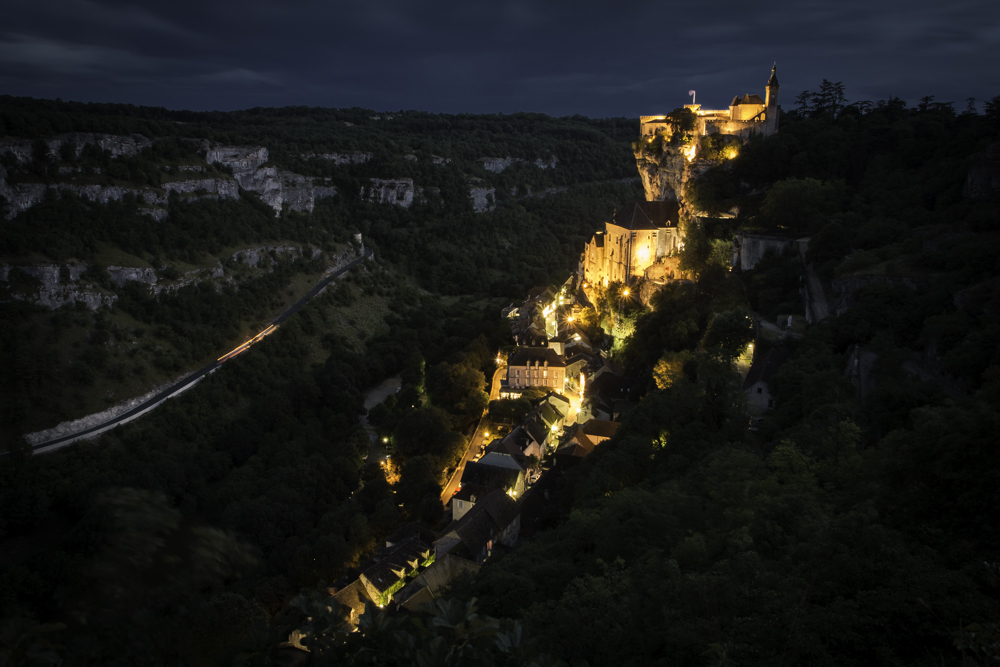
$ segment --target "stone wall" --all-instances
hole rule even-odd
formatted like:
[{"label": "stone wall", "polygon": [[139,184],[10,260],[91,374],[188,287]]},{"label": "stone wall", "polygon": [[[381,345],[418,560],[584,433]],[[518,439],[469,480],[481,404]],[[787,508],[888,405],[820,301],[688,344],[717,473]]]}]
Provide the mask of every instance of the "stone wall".
[{"label": "stone wall", "polygon": [[783,254],[791,248],[795,242],[792,238],[773,235],[746,233],[741,233],[734,238],[733,245],[732,266],[743,271],[753,270],[757,264],[768,251],[778,254]]}]

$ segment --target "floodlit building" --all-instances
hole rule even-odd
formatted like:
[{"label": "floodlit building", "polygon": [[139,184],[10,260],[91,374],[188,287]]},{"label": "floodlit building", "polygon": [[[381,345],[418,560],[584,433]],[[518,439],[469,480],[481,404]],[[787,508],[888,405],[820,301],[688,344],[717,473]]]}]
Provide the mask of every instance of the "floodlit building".
[{"label": "floodlit building", "polygon": [[677,253],[680,249],[682,240],[679,228],[679,204],[675,201],[647,201],[631,203],[616,211],[611,221],[605,223],[605,229],[595,232],[586,245],[581,262],[584,282],[606,286],[612,282],[629,282],[634,277],[643,277],[647,269],[660,259]]},{"label": "floodlit building", "polygon": [[[696,134],[704,136],[717,133],[737,136],[745,140],[754,133],[766,136],[772,135],[778,131],[779,116],[778,97],[779,87],[775,66],[767,83],[764,100],[759,95],[746,93],[742,96],[735,96],[727,109],[715,110],[703,109],[700,104],[684,105],[697,116]],[[641,137],[650,137],[658,133],[669,136],[673,129],[671,121],[664,115],[640,116]]]},{"label": "floodlit building", "polygon": [[514,390],[537,386],[562,390],[565,380],[565,374],[566,362],[556,349],[549,347],[520,347],[508,358],[507,377],[507,387]]}]

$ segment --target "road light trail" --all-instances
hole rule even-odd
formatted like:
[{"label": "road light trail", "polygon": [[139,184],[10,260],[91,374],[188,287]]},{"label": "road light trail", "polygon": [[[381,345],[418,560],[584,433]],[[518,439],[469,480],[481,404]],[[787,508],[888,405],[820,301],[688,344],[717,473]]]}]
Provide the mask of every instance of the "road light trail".
[{"label": "road light trail", "polygon": [[[304,296],[273,321],[267,328],[230,352],[201,369],[187,376],[169,388],[127,411],[98,425],[67,435],[61,436],[31,446],[33,453],[38,454],[55,451],[78,440],[94,436],[137,418],[156,407],[166,400],[186,390],[217,369],[224,363],[245,351],[255,343],[274,332],[285,321],[300,310],[303,306],[320,293],[335,279],[372,256],[372,252],[369,248],[365,253],[342,268],[325,277]],[[0,452],[0,458],[7,456],[9,451]]]},{"label": "road light trail", "polygon": [[278,327],[278,325],[272,324],[249,340],[245,342],[230,352],[218,358],[217,362],[221,363],[226,361],[241,353],[257,342],[261,340],[266,336],[275,331]]}]

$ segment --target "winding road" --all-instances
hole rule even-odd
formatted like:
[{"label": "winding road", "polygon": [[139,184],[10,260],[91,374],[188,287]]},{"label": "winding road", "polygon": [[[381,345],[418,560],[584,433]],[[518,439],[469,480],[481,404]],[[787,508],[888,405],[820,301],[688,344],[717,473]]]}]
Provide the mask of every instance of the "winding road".
[{"label": "winding road", "polygon": [[[257,335],[203,368],[187,376],[175,384],[126,412],[95,426],[67,435],[34,445],[31,450],[34,455],[55,451],[78,440],[94,437],[119,425],[129,422],[154,409],[168,399],[173,397],[192,387],[229,360],[249,349],[252,345],[270,334],[307,304],[311,299],[318,295],[332,282],[337,278],[372,256],[372,251],[368,248],[362,256],[323,278],[304,296],[271,322],[269,326]],[[1,452],[0,457],[6,456],[9,452]]]}]

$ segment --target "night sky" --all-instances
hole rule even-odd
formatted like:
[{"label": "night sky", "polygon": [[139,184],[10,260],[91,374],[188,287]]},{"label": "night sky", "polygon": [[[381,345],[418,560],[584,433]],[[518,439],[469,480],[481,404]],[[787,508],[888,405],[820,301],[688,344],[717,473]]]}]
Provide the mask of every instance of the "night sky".
[{"label": "night sky", "polygon": [[724,108],[736,93],[762,93],[773,61],[777,61],[782,105],[790,109],[800,91],[816,89],[823,78],[845,83],[848,100],[876,100],[897,96],[913,104],[928,94],[964,110],[969,96],[981,101],[1000,95],[1000,3],[996,0],[815,1],[795,2],[590,2],[586,0],[517,2],[371,0],[367,2],[223,0],[170,0],[119,2],[80,0],[5,0],[0,23],[0,94],[84,101],[121,102],[198,110],[298,105],[448,112],[542,112],[555,115],[626,116],[664,112],[690,101],[687,90],[698,90],[698,102],[709,108]]}]

